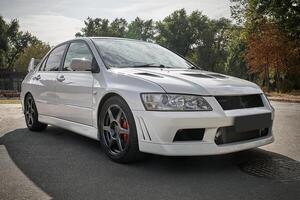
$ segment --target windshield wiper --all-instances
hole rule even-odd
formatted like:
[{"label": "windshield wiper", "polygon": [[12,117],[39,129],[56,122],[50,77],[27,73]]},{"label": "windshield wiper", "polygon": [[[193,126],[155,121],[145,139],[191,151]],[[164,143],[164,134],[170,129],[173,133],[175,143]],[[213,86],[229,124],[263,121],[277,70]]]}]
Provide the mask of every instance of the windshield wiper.
[{"label": "windshield wiper", "polygon": [[133,66],[139,68],[139,67],[143,68],[144,67],[148,67],[161,68],[168,68],[164,65],[160,64],[161,65],[150,64],[147,64],[143,65],[139,65]]}]

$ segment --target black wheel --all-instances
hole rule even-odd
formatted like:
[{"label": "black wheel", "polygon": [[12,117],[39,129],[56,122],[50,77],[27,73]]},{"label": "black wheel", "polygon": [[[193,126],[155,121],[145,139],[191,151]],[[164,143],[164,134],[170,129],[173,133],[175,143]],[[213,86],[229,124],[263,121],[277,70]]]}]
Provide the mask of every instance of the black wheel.
[{"label": "black wheel", "polygon": [[24,112],[26,124],[28,128],[29,129],[33,131],[41,131],[47,128],[47,124],[41,123],[38,120],[38,112],[33,98],[31,94],[28,94],[25,99],[24,104]]},{"label": "black wheel", "polygon": [[125,101],[119,97],[115,96],[108,99],[104,104],[101,110],[99,120],[100,130],[100,139],[101,145],[105,153],[114,161],[122,163],[126,163],[136,161],[144,158],[144,154],[139,151],[138,140],[136,128],[133,115],[129,107]]}]

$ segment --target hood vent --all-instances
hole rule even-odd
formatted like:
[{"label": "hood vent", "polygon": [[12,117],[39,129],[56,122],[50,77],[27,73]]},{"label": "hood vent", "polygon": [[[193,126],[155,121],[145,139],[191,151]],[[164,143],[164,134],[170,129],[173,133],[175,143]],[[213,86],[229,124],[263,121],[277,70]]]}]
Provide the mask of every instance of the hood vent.
[{"label": "hood vent", "polygon": [[181,74],[183,75],[192,76],[194,77],[203,78],[213,78],[213,77],[202,74],[187,73],[186,73]]},{"label": "hood vent", "polygon": [[134,73],[138,75],[148,76],[152,77],[163,78],[163,77],[158,75],[145,72],[140,72],[142,73]]},{"label": "hood vent", "polygon": [[217,74],[208,74],[206,75],[212,76],[216,78],[218,78],[222,79],[229,78],[223,75]]}]

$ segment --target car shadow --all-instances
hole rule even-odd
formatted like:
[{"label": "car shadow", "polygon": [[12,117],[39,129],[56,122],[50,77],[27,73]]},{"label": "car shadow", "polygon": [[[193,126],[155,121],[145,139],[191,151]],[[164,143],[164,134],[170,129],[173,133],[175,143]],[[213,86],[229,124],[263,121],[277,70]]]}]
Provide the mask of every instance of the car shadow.
[{"label": "car shadow", "polygon": [[[200,199],[248,199],[273,199],[273,197],[284,199],[293,199],[296,193],[300,195],[299,188],[299,162],[282,155],[259,149],[250,150],[239,153],[215,156],[191,157],[178,157],[150,156],[144,161],[125,165],[112,162],[105,156],[100,147],[99,142],[56,127],[49,126],[45,132],[32,132],[24,128],[15,130],[5,134],[0,140],[0,145],[5,145],[10,157],[23,173],[46,193],[54,199],[106,199]],[[273,173],[263,172],[267,165]],[[287,172],[291,173],[285,179],[281,179]],[[283,163],[281,168],[277,163]],[[277,178],[278,170],[281,174]],[[286,167],[291,169],[287,171]]]}]

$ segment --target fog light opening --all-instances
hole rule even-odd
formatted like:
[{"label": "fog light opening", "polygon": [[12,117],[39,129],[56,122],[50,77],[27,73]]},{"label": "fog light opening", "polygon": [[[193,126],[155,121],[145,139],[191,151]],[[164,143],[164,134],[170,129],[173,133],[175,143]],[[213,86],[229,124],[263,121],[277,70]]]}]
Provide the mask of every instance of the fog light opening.
[{"label": "fog light opening", "polygon": [[196,129],[179,129],[176,133],[175,138],[174,136],[173,142],[184,141],[202,141],[204,136],[205,129],[203,128],[198,128]]}]

